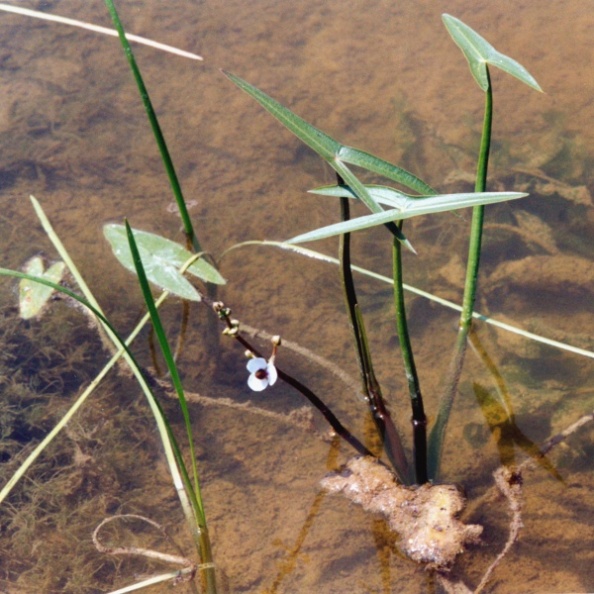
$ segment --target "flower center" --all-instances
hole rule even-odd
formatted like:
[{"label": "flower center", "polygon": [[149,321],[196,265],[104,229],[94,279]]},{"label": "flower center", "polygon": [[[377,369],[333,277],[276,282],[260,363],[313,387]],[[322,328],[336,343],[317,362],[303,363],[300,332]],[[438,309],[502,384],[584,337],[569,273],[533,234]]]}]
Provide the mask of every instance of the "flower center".
[{"label": "flower center", "polygon": [[267,379],[268,375],[268,373],[266,369],[258,369],[255,373],[255,377],[260,380],[262,380]]}]

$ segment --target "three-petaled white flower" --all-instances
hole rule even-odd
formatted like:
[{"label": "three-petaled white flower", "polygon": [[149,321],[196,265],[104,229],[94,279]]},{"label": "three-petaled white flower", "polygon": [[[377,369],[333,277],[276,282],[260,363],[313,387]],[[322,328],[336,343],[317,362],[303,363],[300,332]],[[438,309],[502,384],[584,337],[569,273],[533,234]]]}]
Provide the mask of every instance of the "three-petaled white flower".
[{"label": "three-petaled white flower", "polygon": [[247,368],[250,373],[248,380],[248,386],[254,391],[263,391],[268,385],[272,385],[277,381],[278,373],[274,365],[272,356],[270,361],[260,357],[249,359],[247,364]]}]

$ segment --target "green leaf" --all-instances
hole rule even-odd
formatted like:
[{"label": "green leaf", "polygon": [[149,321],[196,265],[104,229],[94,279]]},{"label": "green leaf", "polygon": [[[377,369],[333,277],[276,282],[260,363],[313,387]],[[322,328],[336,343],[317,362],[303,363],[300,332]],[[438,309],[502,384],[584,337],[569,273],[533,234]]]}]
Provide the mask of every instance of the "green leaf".
[{"label": "green leaf", "polygon": [[487,64],[494,66],[515,77],[536,90],[542,92],[541,88],[529,72],[518,62],[499,52],[481,36],[468,26],[458,19],[445,13],[442,18],[447,29],[454,41],[459,47],[468,61],[471,72],[480,87],[484,91],[488,90],[489,84],[487,73]]},{"label": "green leaf", "polygon": [[[350,163],[387,177],[421,193],[436,194],[432,188],[408,172],[368,153],[343,145],[301,118],[272,98],[244,80],[234,75],[223,71],[225,75],[241,89],[251,96],[301,140],[325,160],[353,189],[359,199],[374,213],[381,213],[382,209],[369,193],[365,187],[344,163]],[[407,248],[414,252],[414,248],[399,229],[394,225],[389,223],[387,227]]]},{"label": "green leaf", "polygon": [[[358,198],[374,213],[383,213],[382,209],[372,197],[366,188],[350,170],[346,165],[339,161],[335,161],[335,169],[346,183],[352,188]],[[392,222],[388,222],[387,227],[404,246],[415,254],[416,252],[412,245],[399,228]]]},{"label": "green leaf", "polygon": [[[25,320],[41,316],[46,305],[55,290],[49,286],[35,282],[29,279],[23,278],[19,284],[19,314],[21,318]],[[65,266],[64,262],[56,262],[44,272],[44,267],[42,258],[37,255],[28,261],[24,267],[24,273],[41,278],[56,284],[60,283],[64,274]]]},{"label": "green leaf", "polygon": [[421,215],[447,211],[474,206],[489,204],[517,199],[527,196],[529,194],[514,192],[481,192],[432,196],[421,200],[416,200],[410,197],[397,208],[331,225],[294,237],[287,243],[300,243],[317,240],[345,233],[361,230],[393,221],[405,219]]},{"label": "green leaf", "polygon": [[[341,197],[360,198],[364,193],[379,203],[383,203],[393,207],[399,207],[395,202],[395,196],[399,196],[402,198],[408,198],[408,196],[393,189],[383,186],[364,185],[344,166],[345,170],[353,176],[350,179],[357,184],[356,191],[347,185],[341,186],[329,186],[318,189],[321,191],[310,190],[310,193],[316,193]],[[388,228],[407,249],[416,254],[416,251],[410,242],[402,232],[401,229],[392,222],[385,224]],[[349,180],[348,176],[342,175],[345,181]],[[380,207],[378,214],[384,212]],[[391,200],[386,197],[389,195]]]},{"label": "green leaf", "polygon": [[[193,255],[179,244],[158,235],[134,229],[134,234],[146,273],[149,280],[160,287],[182,298],[199,302],[200,297],[197,291],[179,270]],[[110,244],[115,255],[122,265],[132,272],[136,272],[129,246],[124,225],[108,224],[104,226],[104,234]],[[187,271],[205,281],[217,284],[225,284],[225,280],[215,268],[202,258],[190,266]]]},{"label": "green leaf", "polygon": [[[343,145],[328,135],[307,122],[287,108],[266,94],[237,76],[224,71],[225,75],[241,89],[257,101],[302,141],[324,159],[342,176],[346,167],[343,163],[349,163],[379,174],[384,176],[422,194],[436,194],[432,188],[410,173],[390,163],[363,151]],[[368,203],[369,197],[364,193],[360,198],[374,212],[379,212],[379,205],[372,200]],[[346,170],[353,176],[352,172]]]},{"label": "green leaf", "polygon": [[399,167],[362,150],[347,146],[342,146],[339,151],[338,156],[344,162],[355,165],[403,185],[422,195],[435,195],[437,192],[427,184],[409,172]]},{"label": "green leaf", "polygon": [[323,132],[307,122],[287,108],[257,88],[238,77],[230,73],[223,71],[225,75],[241,89],[257,101],[295,135],[324,159],[332,160],[342,145]]}]

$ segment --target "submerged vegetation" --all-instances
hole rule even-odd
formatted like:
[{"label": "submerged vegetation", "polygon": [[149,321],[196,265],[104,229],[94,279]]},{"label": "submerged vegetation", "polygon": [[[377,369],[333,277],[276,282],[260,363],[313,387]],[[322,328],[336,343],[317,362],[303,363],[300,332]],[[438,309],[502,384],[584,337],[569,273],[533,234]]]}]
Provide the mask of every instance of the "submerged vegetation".
[{"label": "submerged vegetation", "polygon": [[[278,592],[282,581],[293,572],[302,545],[326,493],[340,493],[377,517],[376,541],[422,565],[445,591],[482,592],[518,537],[522,524],[523,468],[518,452],[562,485],[565,477],[548,457],[549,451],[592,420],[588,410],[578,408],[577,421],[564,432],[551,437],[549,419],[539,443],[522,432],[509,386],[473,328],[477,314],[478,279],[484,240],[496,255],[486,259],[492,271],[488,281],[492,294],[517,282],[528,293],[551,275],[569,291],[573,280],[593,274],[589,258],[573,259],[551,274],[549,257],[559,253],[553,229],[526,211],[514,210],[509,222],[485,223],[486,206],[521,199],[536,189],[588,202],[583,190],[557,182],[533,163],[509,179],[511,186],[490,191],[489,164],[493,149],[492,126],[497,117],[492,71],[498,68],[536,91],[542,90],[530,73],[457,18],[443,14],[443,24],[469,64],[472,77],[484,95],[484,113],[472,192],[451,190],[452,179],[430,185],[415,174],[370,153],[341,143],[237,75],[223,72],[229,80],[255,100],[333,170],[336,181],[310,190],[331,213],[320,227],[279,241],[239,240],[218,257],[208,251],[192,216],[155,109],[112,0],[106,0],[150,123],[182,223],[184,244],[135,227],[134,214],[103,226],[104,235],[120,265],[134,274],[147,311],[127,336],[105,314],[37,199],[31,196],[32,207],[60,260],[47,266],[40,256],[27,260],[23,272],[2,268],[0,275],[19,279],[20,319],[6,313],[1,330],[5,347],[1,362],[7,400],[0,414],[6,479],[0,497],[6,515],[5,532],[12,535],[16,551],[28,550],[33,525],[46,525],[39,560],[49,571],[7,569],[7,582],[35,581],[43,591],[77,592],[90,587],[73,576],[95,576],[105,589],[123,562],[122,581],[128,585],[136,574],[149,574],[124,590],[158,587],[162,582],[185,583],[189,591],[213,594],[228,588],[217,552],[217,541],[241,539],[228,531],[217,532],[213,551],[207,485],[213,469],[202,462],[215,440],[224,448],[233,445],[238,466],[248,468],[251,462],[241,455],[243,416],[261,419],[267,456],[284,448],[282,431],[271,436],[267,420],[332,441],[325,468],[304,462],[304,472],[314,475],[321,488],[307,513],[303,530],[266,591]],[[221,298],[222,288],[235,281],[222,272],[221,261],[233,250],[272,246],[288,257],[331,263],[326,278],[338,273],[359,371],[356,382],[345,373],[339,360],[331,361],[278,335],[267,335],[235,318],[232,308],[249,317],[251,297],[233,305]],[[464,208],[472,208],[472,221],[455,231],[468,237],[467,263],[454,252],[440,255],[464,282],[456,337],[449,352],[432,355],[451,359],[438,397],[427,396],[416,359],[410,304],[404,297],[412,254],[417,254],[416,226],[403,221],[433,214],[433,223]],[[194,393],[186,388],[184,357],[193,338],[188,329],[191,302],[208,309],[209,318],[201,325],[206,350],[220,354],[219,332],[237,342],[248,358],[243,381],[253,391],[267,395],[283,383],[304,398],[289,411],[281,404],[275,412],[255,402]],[[443,456],[477,450],[490,435],[496,445],[494,487],[509,511],[509,532],[500,551],[470,575],[449,574],[464,548],[489,539],[490,518],[459,518],[467,501],[443,467]],[[397,336],[388,352],[378,356],[372,335],[375,316],[362,304],[359,275],[375,275],[352,264],[356,254],[353,233],[372,231],[374,250],[385,248],[392,258],[391,299],[390,322]],[[170,480],[163,485],[163,472],[151,487],[160,491],[153,506],[142,505],[143,485],[130,484],[127,505],[119,501],[119,491],[131,468],[163,465],[158,448],[133,445],[132,435],[151,422],[136,394],[140,386],[156,425]],[[457,416],[453,409],[471,349],[485,372],[470,381],[484,423],[464,422],[462,434],[469,448],[448,438]],[[75,522],[84,526],[73,539],[83,566],[63,576],[51,574],[52,554],[64,548],[52,544],[53,528]],[[344,407],[316,383],[314,364],[332,373],[331,391],[353,390],[360,396],[358,418],[345,420]],[[191,408],[198,404],[207,408],[228,407],[236,424],[211,427],[192,418]],[[257,513],[245,490],[230,487],[224,514]],[[537,245],[541,252],[508,262],[505,245],[508,236],[519,237],[525,246]],[[285,477],[271,462],[259,480],[289,489],[296,477]],[[240,349],[219,355],[215,366],[205,365],[198,374],[225,373]],[[332,238],[338,242],[337,257],[302,247],[302,243]],[[168,301],[180,302],[178,342],[169,340],[176,327],[161,306]],[[100,494],[101,507],[89,517],[83,499],[91,492]],[[107,445],[114,448],[116,462],[108,465],[94,452]],[[527,360],[540,361],[543,347],[529,336],[532,352],[521,355]],[[113,386],[105,376],[112,367],[121,371],[123,385]],[[148,354],[135,344],[150,325]],[[85,325],[70,321],[73,308],[85,313]],[[591,345],[583,343],[572,350],[592,358]],[[305,357],[309,371],[291,361],[293,352]],[[280,333],[274,315],[260,321]],[[127,308],[126,292],[119,292],[115,304]],[[274,276],[263,272],[268,290],[274,291]],[[548,160],[557,164],[568,156],[566,149]],[[56,360],[68,361],[60,375],[55,373]],[[338,457],[340,438],[351,451]],[[274,539],[263,525],[261,540]],[[44,489],[51,497],[35,502]],[[578,467],[587,453],[570,462]],[[66,451],[55,444],[68,439]],[[103,352],[112,358],[102,367]],[[151,286],[161,290],[156,301]]]}]

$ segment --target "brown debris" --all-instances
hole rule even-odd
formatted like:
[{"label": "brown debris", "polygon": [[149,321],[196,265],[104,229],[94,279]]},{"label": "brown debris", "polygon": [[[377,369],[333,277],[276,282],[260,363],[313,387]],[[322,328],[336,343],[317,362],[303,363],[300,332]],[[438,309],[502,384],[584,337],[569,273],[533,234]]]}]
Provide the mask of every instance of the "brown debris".
[{"label": "brown debris", "polygon": [[328,475],[321,481],[322,488],[331,493],[341,493],[353,502],[361,505],[365,511],[380,513],[387,519],[390,529],[400,535],[400,548],[410,558],[431,568],[446,570],[453,564],[456,556],[464,550],[464,545],[477,542],[483,529],[481,525],[464,525],[456,517],[464,507],[465,499],[454,485],[425,485],[418,487],[408,487],[398,484],[390,470],[372,457],[358,457],[350,460],[341,472]]}]

